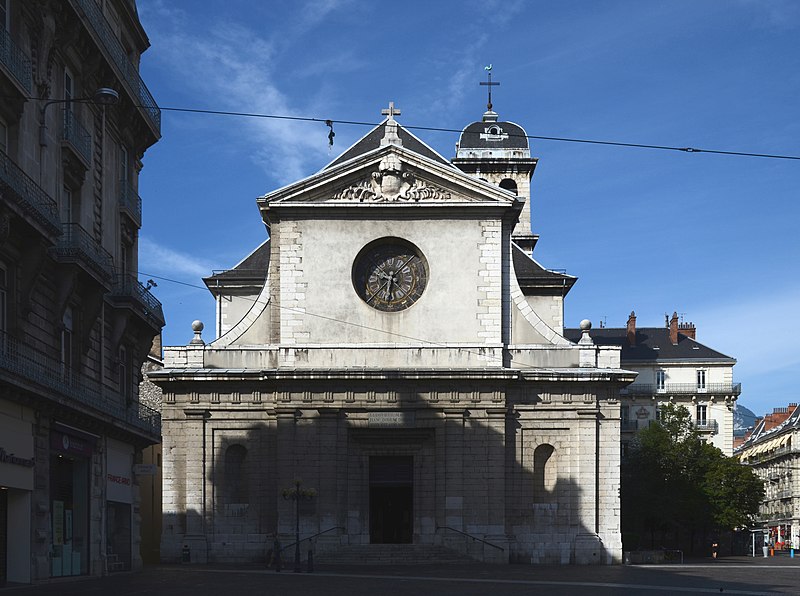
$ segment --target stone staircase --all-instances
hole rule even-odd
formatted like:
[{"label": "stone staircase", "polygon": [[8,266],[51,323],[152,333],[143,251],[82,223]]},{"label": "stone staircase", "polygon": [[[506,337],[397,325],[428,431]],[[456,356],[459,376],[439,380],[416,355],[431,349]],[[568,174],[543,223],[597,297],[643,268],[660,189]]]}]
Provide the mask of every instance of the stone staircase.
[{"label": "stone staircase", "polygon": [[362,545],[341,546],[326,552],[315,553],[315,563],[323,565],[389,565],[460,564],[474,564],[475,560],[465,555],[441,546],[418,544],[370,544]]}]

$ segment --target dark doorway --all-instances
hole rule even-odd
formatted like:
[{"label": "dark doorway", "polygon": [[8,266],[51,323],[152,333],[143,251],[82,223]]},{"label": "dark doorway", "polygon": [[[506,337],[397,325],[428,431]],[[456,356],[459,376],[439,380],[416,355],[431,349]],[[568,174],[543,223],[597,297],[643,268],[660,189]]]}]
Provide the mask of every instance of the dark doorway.
[{"label": "dark doorway", "polygon": [[413,533],[413,457],[372,456],[370,460],[370,541],[374,544],[389,544],[412,543]]}]

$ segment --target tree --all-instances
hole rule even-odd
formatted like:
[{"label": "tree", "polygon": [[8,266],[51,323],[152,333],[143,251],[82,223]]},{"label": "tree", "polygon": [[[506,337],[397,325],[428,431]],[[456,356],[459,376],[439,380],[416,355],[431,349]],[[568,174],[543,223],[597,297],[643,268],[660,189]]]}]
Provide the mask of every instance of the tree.
[{"label": "tree", "polygon": [[661,407],[659,420],[638,433],[622,463],[622,480],[621,491],[623,535],[627,543],[626,548],[636,549],[649,537],[650,549],[670,545],[674,547],[688,541],[690,551],[694,548],[698,537],[706,538],[710,532],[726,531],[749,524],[757,513],[764,493],[763,484],[751,469],[726,456],[718,449],[703,441],[692,423],[691,415],[685,407],[666,404]]}]

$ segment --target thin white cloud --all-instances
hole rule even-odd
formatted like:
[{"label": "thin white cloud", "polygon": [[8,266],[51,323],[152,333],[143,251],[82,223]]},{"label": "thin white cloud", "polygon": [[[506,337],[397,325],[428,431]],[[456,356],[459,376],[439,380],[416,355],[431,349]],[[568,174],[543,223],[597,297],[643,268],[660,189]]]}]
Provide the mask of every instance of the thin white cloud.
[{"label": "thin white cloud", "polygon": [[747,8],[751,9],[754,16],[753,25],[761,28],[786,30],[796,28],[800,26],[800,4],[795,0],[739,0],[739,4]]},{"label": "thin white cloud", "polygon": [[[198,99],[197,107],[287,116],[313,114],[313,106],[305,106],[289,101],[278,85],[279,73],[276,66],[279,62],[280,46],[286,43],[285,29],[275,40],[264,37],[249,27],[216,20],[211,28],[200,27],[196,21],[189,21],[183,14],[157,0],[147,8],[151,21],[146,24],[158,51],[154,56],[174,78]],[[309,128],[306,124],[286,120],[249,118],[221,123],[222,134],[235,135],[238,143],[280,184],[291,182],[309,174],[315,164],[325,160],[327,149],[326,131]],[[306,28],[345,3],[331,0],[313,3],[311,14],[299,28]]]},{"label": "thin white cloud", "polygon": [[167,274],[173,278],[185,277],[196,278],[208,276],[213,269],[210,263],[191,255],[183,253],[162,245],[142,235],[139,240],[139,270],[152,274]]}]

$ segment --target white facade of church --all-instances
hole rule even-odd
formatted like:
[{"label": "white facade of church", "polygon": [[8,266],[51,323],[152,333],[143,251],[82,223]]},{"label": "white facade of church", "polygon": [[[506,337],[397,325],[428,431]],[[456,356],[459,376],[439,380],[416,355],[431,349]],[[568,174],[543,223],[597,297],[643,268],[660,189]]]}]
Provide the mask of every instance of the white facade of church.
[{"label": "white facade of church", "polygon": [[[198,329],[189,345],[165,349],[164,369],[149,375],[163,390],[164,518],[161,559],[175,561],[188,551],[196,562],[262,561],[276,534],[284,545],[294,542],[297,518],[301,540],[312,536],[316,560],[363,545],[408,544],[408,549],[436,546],[486,561],[577,564],[610,563],[621,560],[619,493],[620,391],[636,374],[620,368],[620,347],[594,345],[587,323],[577,344],[563,337],[563,298],[576,279],[544,268],[529,256],[537,238],[530,230],[530,179],[535,167],[523,129],[490,111],[462,132],[456,157],[451,163],[399,125],[390,106],[388,118],[320,172],[257,199],[270,238],[233,269],[204,280],[218,301],[217,340],[205,344]],[[296,507],[291,495],[297,481],[313,496]]]}]

